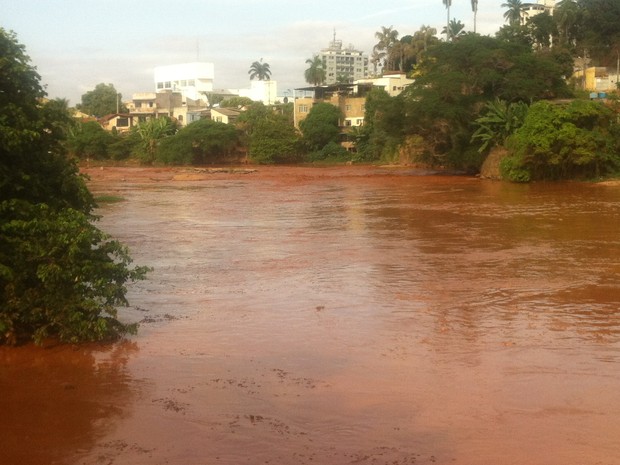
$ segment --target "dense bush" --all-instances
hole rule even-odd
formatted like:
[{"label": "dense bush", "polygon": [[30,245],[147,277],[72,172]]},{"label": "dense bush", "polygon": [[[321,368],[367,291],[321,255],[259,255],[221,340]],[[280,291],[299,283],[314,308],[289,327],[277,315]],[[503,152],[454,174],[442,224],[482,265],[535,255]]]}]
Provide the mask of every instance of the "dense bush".
[{"label": "dense bush", "polygon": [[339,123],[342,116],[340,109],[332,104],[323,102],[313,105],[305,119],[300,122],[299,126],[303,135],[303,141],[309,151],[318,151],[332,142],[338,142],[340,132]]},{"label": "dense bush", "polygon": [[156,151],[155,156],[156,161],[167,164],[183,165],[188,164],[202,164],[220,162],[224,161],[234,153],[238,145],[239,137],[237,131],[233,126],[207,119],[203,119],[192,123],[181,129],[173,136],[162,139]]},{"label": "dense bush", "polygon": [[117,320],[116,305],[125,303],[126,282],[142,278],[147,270],[142,267],[129,269],[130,257],[122,245],[110,239],[93,225],[91,211],[95,203],[75,164],[66,156],[64,141],[65,129],[72,119],[58,102],[41,103],[45,93],[39,82],[40,78],[13,33],[0,29],[0,167],[0,343],[13,343],[30,339],[39,341],[48,336],[56,337],[63,341],[99,340],[116,337],[135,328]]},{"label": "dense bush", "polygon": [[107,131],[96,121],[90,121],[86,122],[79,122],[70,129],[67,141],[67,146],[70,153],[75,156],[82,159],[90,158],[99,160],[109,158],[110,156],[110,146],[116,141],[116,137],[111,133]]},{"label": "dense bush", "polygon": [[610,108],[599,102],[576,100],[570,103],[562,105],[542,101],[531,105],[523,125],[506,141],[511,155],[502,161],[502,175],[507,179],[521,182],[540,179],[563,179],[579,177],[597,177],[617,170],[620,163],[620,127],[617,121],[617,116]]}]

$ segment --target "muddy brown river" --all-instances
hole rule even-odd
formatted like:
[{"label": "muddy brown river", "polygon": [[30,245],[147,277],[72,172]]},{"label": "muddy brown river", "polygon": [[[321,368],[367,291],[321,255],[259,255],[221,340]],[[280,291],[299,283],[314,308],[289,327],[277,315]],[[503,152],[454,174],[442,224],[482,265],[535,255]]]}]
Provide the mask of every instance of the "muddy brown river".
[{"label": "muddy brown river", "polygon": [[94,192],[123,196],[124,201],[101,206],[100,227],[129,246],[136,263],[154,267],[149,279],[129,287],[130,308],[122,310],[122,320],[141,321],[139,335],[114,345],[0,348],[0,464],[5,465],[117,465],[288,464],[619,465],[620,457],[620,186],[573,183],[517,185],[456,176],[439,176],[406,168],[262,168],[232,173],[134,168],[90,170]]}]

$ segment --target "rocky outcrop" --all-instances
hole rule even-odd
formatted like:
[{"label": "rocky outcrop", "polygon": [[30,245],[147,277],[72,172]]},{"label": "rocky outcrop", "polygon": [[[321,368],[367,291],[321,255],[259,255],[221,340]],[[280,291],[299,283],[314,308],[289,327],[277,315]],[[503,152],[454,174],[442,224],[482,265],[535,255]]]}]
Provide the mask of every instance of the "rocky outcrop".
[{"label": "rocky outcrop", "polygon": [[508,154],[507,150],[503,147],[494,147],[491,151],[484,162],[481,168],[480,173],[481,178],[498,180],[502,179],[500,169],[500,163],[503,158]]}]

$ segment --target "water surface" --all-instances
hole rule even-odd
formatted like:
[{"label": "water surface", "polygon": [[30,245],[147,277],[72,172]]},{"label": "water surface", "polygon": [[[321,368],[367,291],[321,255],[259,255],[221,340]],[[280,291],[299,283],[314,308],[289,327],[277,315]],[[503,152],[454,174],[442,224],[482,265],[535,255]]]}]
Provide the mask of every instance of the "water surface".
[{"label": "water surface", "polygon": [[130,246],[135,262],[155,267],[150,279],[129,288],[130,307],[123,318],[142,322],[138,337],[112,347],[1,349],[0,441],[9,463],[50,464],[450,464],[467,465],[528,464],[555,465],[620,464],[620,188],[579,183],[513,185],[463,177],[423,175],[415,171],[378,169],[342,172],[326,169],[264,168],[256,173],[212,176],[198,181],[144,180],[93,181],[93,189],[122,195],[126,201],[102,207],[100,227]]}]

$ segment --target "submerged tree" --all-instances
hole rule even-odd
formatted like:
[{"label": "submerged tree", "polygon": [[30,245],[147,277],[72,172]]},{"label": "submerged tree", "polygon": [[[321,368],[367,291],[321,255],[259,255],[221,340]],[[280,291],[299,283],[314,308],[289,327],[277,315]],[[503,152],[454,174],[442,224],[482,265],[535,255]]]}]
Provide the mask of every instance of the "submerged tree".
[{"label": "submerged tree", "polygon": [[65,154],[63,124],[71,119],[69,114],[61,110],[61,105],[44,103],[45,92],[40,84],[40,78],[14,33],[0,29],[0,198],[0,339],[0,343],[15,343],[31,339],[41,341],[47,337],[56,337],[62,341],[73,342],[113,338],[135,329],[135,325],[123,324],[117,317],[117,306],[126,303],[126,282],[144,278],[146,267],[130,268],[131,259],[126,248],[92,225],[94,201],[75,165]]}]

